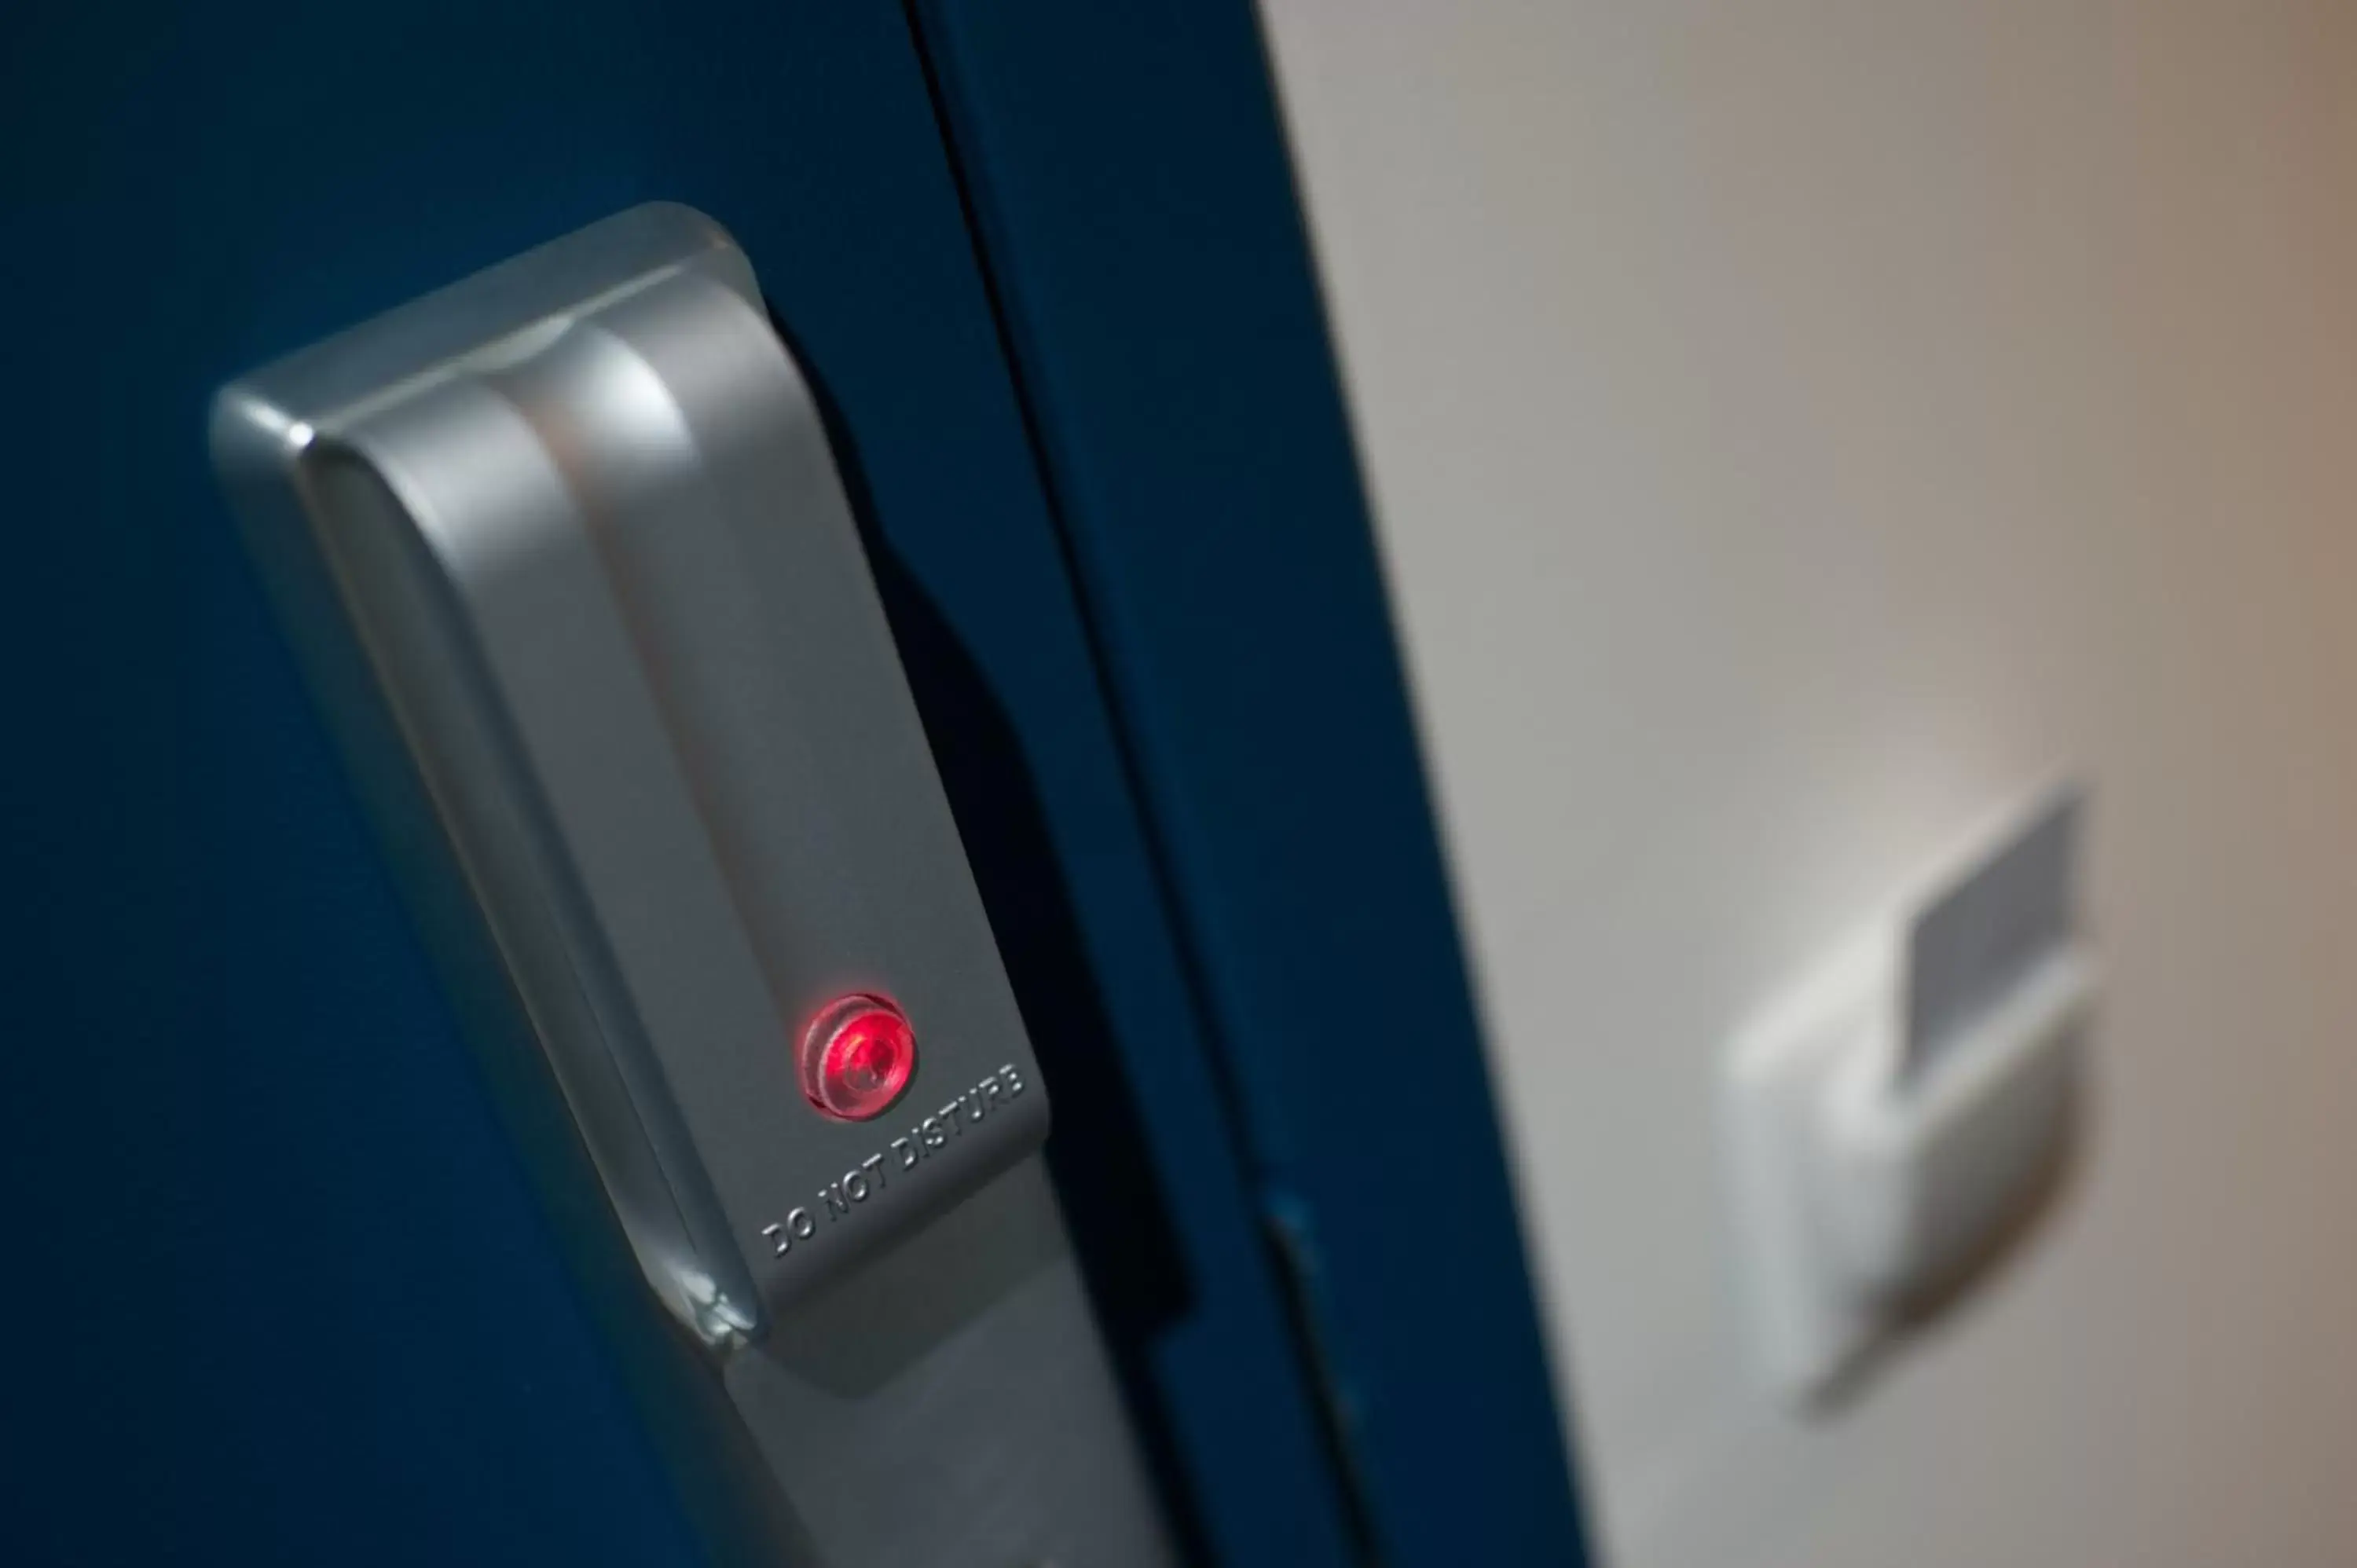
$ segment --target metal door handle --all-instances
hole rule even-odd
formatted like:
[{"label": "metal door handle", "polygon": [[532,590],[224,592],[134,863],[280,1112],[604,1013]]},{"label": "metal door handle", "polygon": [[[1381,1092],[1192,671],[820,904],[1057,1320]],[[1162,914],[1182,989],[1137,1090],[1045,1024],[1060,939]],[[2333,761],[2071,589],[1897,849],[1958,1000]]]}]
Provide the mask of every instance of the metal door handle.
[{"label": "metal door handle", "polygon": [[[770,324],[748,263],[719,228],[688,209],[656,205],[625,212],[243,378],[217,399],[213,449],[267,578],[363,769],[412,767],[522,1009],[547,1058],[650,1283],[679,1320],[720,1349],[759,1337],[775,1312],[940,1215],[1040,1144],[1049,1105],[899,662],[813,396]],[[915,1066],[905,1093],[872,1121],[831,1117],[806,1094],[798,1053],[830,1003],[867,994],[893,998],[914,1026]]]}]

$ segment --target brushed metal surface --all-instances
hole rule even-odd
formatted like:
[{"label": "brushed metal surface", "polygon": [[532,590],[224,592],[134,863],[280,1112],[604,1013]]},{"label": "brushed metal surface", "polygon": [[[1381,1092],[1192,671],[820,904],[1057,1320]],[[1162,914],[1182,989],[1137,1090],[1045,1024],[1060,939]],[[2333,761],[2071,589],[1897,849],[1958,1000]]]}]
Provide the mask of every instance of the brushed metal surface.
[{"label": "brushed metal surface", "polygon": [[[1032,1155],[1048,1132],[1048,1101],[891,639],[813,397],[770,325],[748,262],[716,223],[684,208],[656,204],[618,215],[238,380],[215,400],[213,453],[263,572],[356,771],[413,768],[447,861],[556,1079],[650,1287],[701,1343],[826,1562],[1160,1561],[1166,1551],[1054,1201]],[[832,1121],[802,1099],[793,1057],[804,1026],[830,999],[856,990],[890,993],[915,1022],[919,1060],[907,1095],[875,1122]]]}]

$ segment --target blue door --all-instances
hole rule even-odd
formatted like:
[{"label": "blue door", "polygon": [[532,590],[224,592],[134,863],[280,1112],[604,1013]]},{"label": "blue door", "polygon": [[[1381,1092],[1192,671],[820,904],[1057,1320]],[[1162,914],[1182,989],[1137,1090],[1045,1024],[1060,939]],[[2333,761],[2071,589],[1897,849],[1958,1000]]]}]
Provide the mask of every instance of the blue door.
[{"label": "blue door", "polygon": [[[1049,1158],[1170,1529],[1193,1556],[1231,1564],[1575,1561],[1570,1489],[1390,637],[1248,6],[1223,4],[1112,19],[1085,5],[533,4],[16,12],[4,23],[9,534],[11,1041],[0,1122],[16,1211],[0,1554],[26,1563],[688,1563],[774,1552],[683,1352],[658,1333],[587,1181],[568,1179],[563,1120],[468,1047],[264,601],[205,466],[206,400],[233,374],[638,201],[676,199],[719,218],[754,260],[777,321],[825,400],[910,679],[1060,1116]],[[1411,1072],[1425,1103],[1414,1135],[1376,1137]]]}]

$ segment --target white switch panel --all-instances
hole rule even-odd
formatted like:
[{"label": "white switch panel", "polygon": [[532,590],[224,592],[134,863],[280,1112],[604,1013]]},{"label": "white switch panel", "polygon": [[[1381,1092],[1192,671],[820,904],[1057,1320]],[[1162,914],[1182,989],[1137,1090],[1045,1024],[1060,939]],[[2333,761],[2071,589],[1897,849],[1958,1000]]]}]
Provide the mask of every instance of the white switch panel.
[{"label": "white switch panel", "polygon": [[2055,789],[1974,834],[1883,918],[1771,1002],[1734,1040],[1727,1056],[1725,1131],[1745,1305],[1760,1369],[1777,1394],[1805,1404],[1836,1385],[1928,1301],[1960,1290],[2044,1192],[2069,1145],[2097,967],[2073,909],[2083,796]]}]

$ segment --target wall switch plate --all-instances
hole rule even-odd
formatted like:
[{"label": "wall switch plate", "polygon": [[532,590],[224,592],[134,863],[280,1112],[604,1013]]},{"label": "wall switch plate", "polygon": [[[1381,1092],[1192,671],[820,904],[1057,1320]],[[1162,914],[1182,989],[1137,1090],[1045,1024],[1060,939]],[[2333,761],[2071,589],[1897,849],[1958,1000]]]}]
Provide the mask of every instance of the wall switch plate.
[{"label": "wall switch plate", "polygon": [[2037,1202],[2070,1144],[2098,970],[2075,910],[2083,795],[2059,788],[1972,835],[1889,914],[1820,964],[1738,1033],[1726,1058],[1724,1127],[1745,1309],[1760,1369],[1778,1395],[1803,1404],[1832,1390],[1926,1305],[1958,1290]]}]

